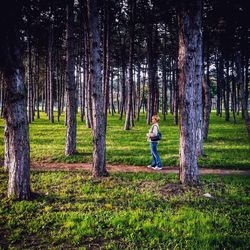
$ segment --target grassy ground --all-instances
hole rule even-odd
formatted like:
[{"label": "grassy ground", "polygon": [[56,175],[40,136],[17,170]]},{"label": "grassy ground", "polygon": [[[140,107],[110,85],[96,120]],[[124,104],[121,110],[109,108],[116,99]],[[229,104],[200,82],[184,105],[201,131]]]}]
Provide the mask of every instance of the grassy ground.
[{"label": "grassy ground", "polygon": [[[204,166],[214,168],[218,167],[223,168],[246,169],[250,169],[250,142],[246,135],[246,130],[239,115],[238,122],[235,126],[232,122],[225,122],[224,118],[218,117],[212,112],[208,141],[204,145],[206,157],[200,158],[200,166]],[[63,123],[63,116],[60,122],[51,125],[44,113],[39,120],[36,119],[30,126],[31,156],[32,161],[69,162],[91,162],[92,156],[92,145],[91,130],[86,128],[85,124],[78,120],[77,141],[77,154],[71,157],[65,157],[64,153],[65,137],[66,129]],[[135,123],[135,127],[129,131],[123,131],[124,120],[120,121],[117,115],[113,117],[109,116],[108,120],[107,137],[107,162],[114,164],[139,165],[148,165],[150,162],[150,157],[149,146],[145,136],[149,128],[147,125],[143,113],[142,119]],[[173,126],[173,117],[169,114],[166,121],[161,121],[160,126],[163,138],[159,145],[159,150],[164,166],[173,166],[178,164],[179,140],[179,131],[178,126]],[[4,153],[3,136],[3,120],[0,120],[0,160],[3,160]]]},{"label": "grassy ground", "polygon": [[[65,172],[61,171],[47,172],[32,172],[31,177],[32,190],[36,193],[33,201],[11,201],[6,198],[7,186],[7,174],[0,169],[0,249],[60,249],[99,249],[100,245],[104,249],[220,249],[250,249],[250,178],[245,176],[229,176],[225,177],[213,176],[201,176],[202,185],[198,188],[182,188],[178,183],[176,175],[155,173],[136,173],[112,174],[109,178],[99,179],[91,179],[86,172],[78,171]],[[215,198],[209,199],[202,195],[208,191]]]}]

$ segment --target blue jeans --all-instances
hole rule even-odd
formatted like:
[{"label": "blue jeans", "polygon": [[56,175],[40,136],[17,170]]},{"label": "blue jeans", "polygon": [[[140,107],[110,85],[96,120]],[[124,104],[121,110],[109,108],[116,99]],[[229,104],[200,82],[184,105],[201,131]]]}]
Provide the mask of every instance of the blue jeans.
[{"label": "blue jeans", "polygon": [[156,142],[150,142],[150,148],[152,157],[151,166],[155,167],[154,166],[162,167],[162,162],[161,162],[159,154],[157,150],[158,143]]}]

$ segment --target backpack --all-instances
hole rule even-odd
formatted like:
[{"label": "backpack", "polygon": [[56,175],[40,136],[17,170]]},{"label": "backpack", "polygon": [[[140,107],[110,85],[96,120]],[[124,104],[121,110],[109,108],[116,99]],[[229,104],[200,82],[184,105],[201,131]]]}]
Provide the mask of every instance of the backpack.
[{"label": "backpack", "polygon": [[150,138],[151,141],[158,141],[162,139],[162,135],[160,131],[159,130],[158,128],[158,132],[156,136]]}]

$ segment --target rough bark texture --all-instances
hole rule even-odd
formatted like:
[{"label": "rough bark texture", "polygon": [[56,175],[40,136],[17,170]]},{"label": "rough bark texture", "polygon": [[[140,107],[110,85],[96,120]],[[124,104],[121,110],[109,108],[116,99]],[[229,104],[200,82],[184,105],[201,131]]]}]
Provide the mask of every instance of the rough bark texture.
[{"label": "rough bark texture", "polygon": [[93,125],[92,129],[93,137],[93,165],[92,174],[94,177],[105,176],[109,175],[106,169],[106,136],[105,125],[104,102],[104,96],[102,92],[101,66],[100,49],[100,34],[98,22],[98,15],[97,0],[87,0],[88,11],[89,25],[90,54],[90,64],[91,70],[90,81],[92,88],[92,96],[93,118]]},{"label": "rough bark texture", "polygon": [[[24,82],[24,75],[22,61],[22,52],[23,45],[20,39],[22,35],[18,26],[21,19],[22,4],[18,1],[7,1],[0,9],[0,14],[1,18],[0,25],[0,33],[1,41],[0,52],[1,56],[0,65],[0,70],[2,73],[4,78],[5,98],[4,116],[5,122],[5,132],[7,133],[8,143],[7,147],[9,159],[6,159],[7,166],[9,171],[8,190],[8,197],[15,199],[29,199],[31,194],[30,189],[30,156],[29,137],[27,111],[27,94]],[[2,22],[3,19],[6,22]]]},{"label": "rough bark texture", "polygon": [[28,120],[30,124],[33,120],[34,122],[33,107],[33,97],[34,93],[33,88],[33,77],[32,60],[32,51],[31,38],[29,34],[28,39],[28,66],[29,70],[28,85]]},{"label": "rough bark texture", "polygon": [[204,101],[203,108],[204,106],[203,113],[203,139],[206,140],[208,136],[209,125],[211,109],[212,102],[211,97],[210,86],[209,88],[208,80],[204,80],[202,81],[203,85]]},{"label": "rough bark texture", "polygon": [[130,35],[129,42],[129,76],[128,93],[128,97],[126,113],[126,118],[124,128],[124,130],[128,130],[131,129],[132,113],[132,98],[133,100],[132,94],[134,82],[133,81],[133,68],[134,44],[134,28],[135,24],[134,20],[135,2],[133,1],[129,1],[130,18],[129,37]]},{"label": "rough bark texture", "polygon": [[207,53],[206,64],[207,62],[206,69],[206,81],[204,78],[202,82],[203,94],[203,134],[203,140],[206,140],[208,136],[209,125],[212,102],[210,86],[210,76],[209,68],[210,64],[209,57],[209,44],[207,44]]},{"label": "rough bark texture", "polygon": [[9,173],[8,190],[8,197],[19,199],[30,199],[30,156],[29,137],[28,124],[26,104],[26,95],[22,72],[18,67],[14,72],[6,77],[6,104],[4,114],[6,130],[4,131],[8,131],[8,151],[9,159],[7,161]]},{"label": "rough bark texture", "polygon": [[4,134],[4,144],[5,148],[4,163],[4,170],[7,171],[8,169],[9,164],[10,160],[10,156],[9,145],[10,141],[9,143],[9,134],[8,127],[5,123]]},{"label": "rough bark texture", "polygon": [[103,46],[103,92],[105,96],[104,101],[104,112],[106,120],[107,120],[107,111],[110,104],[109,101],[109,88],[110,68],[110,33],[109,14],[110,16],[109,9],[109,0],[104,0],[104,17]]},{"label": "rough bark texture", "polygon": [[67,62],[66,69],[66,93],[67,107],[66,105],[67,118],[66,123],[67,127],[66,136],[65,155],[73,155],[76,149],[76,95],[76,84],[74,74],[75,65],[74,50],[74,42],[73,21],[74,23],[73,6],[74,2],[75,1],[71,0],[67,6],[67,30],[66,34],[67,44],[67,53],[66,57]]},{"label": "rough bark texture", "polygon": [[200,0],[194,0],[196,1],[182,3],[180,7],[178,15],[179,33],[179,54],[178,63],[179,75],[178,79],[180,99],[180,181],[184,184],[196,184],[198,181],[198,167],[196,150],[197,142],[197,126],[198,114],[195,112],[199,101],[196,96],[201,94],[201,67],[202,57],[200,49],[201,47],[201,9],[202,5]]},{"label": "rough bark texture", "polygon": [[195,41],[196,43],[194,48],[196,49],[195,54],[195,66],[194,64],[195,70],[195,99],[196,107],[195,105],[196,125],[196,151],[197,157],[203,155],[203,116],[202,89],[203,69],[202,42],[202,13],[201,15],[202,9],[202,0],[197,0],[197,11],[195,19],[195,26],[194,30],[195,34]]}]

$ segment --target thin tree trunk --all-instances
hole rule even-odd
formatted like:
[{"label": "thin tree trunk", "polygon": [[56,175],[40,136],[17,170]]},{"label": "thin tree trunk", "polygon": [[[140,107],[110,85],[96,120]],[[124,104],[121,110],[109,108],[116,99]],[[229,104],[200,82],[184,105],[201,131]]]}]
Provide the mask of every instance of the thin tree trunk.
[{"label": "thin tree trunk", "polygon": [[74,0],[70,0],[67,6],[67,19],[66,38],[67,42],[66,67],[66,95],[67,103],[66,109],[67,117],[66,122],[67,128],[66,135],[65,156],[74,155],[76,148],[76,84],[74,74],[75,67],[74,48],[74,33],[73,29],[74,21],[74,16],[73,12],[74,4]]},{"label": "thin tree trunk", "polygon": [[236,62],[237,76],[240,89],[240,98],[242,106],[242,111],[244,115],[244,119],[247,131],[247,134],[250,139],[250,119],[247,106],[247,96],[244,87],[244,83],[242,71],[242,56],[240,51],[239,50],[236,56]]},{"label": "thin tree trunk", "polygon": [[167,56],[163,55],[162,60],[162,110],[163,118],[164,122],[166,120],[167,108],[167,82],[166,65],[166,57]]},{"label": "thin tree trunk", "polygon": [[109,21],[109,0],[104,0],[104,27],[103,46],[103,54],[104,52],[103,59],[103,92],[105,96],[104,103],[104,112],[106,120],[105,127],[107,124],[107,112],[109,105],[109,87],[110,67],[110,48],[109,50],[110,43],[109,39],[110,35],[109,32],[110,28]]},{"label": "thin tree trunk", "polygon": [[107,176],[108,174],[106,167],[106,130],[105,125],[104,102],[104,97],[102,91],[101,69],[100,48],[100,32],[98,22],[98,13],[97,0],[87,0],[89,23],[89,30],[90,52],[90,65],[91,69],[90,80],[92,93],[93,119],[92,129],[93,137],[93,160],[92,175],[95,177]]},{"label": "thin tree trunk", "polygon": [[113,69],[111,71],[111,88],[110,90],[111,94],[110,92],[111,96],[111,113],[113,117],[115,115],[113,114],[117,111],[115,111],[114,100],[114,88],[113,84],[114,80],[114,76]]},{"label": "thin tree trunk", "polygon": [[230,93],[230,89],[229,72],[229,62],[227,59],[226,66],[226,84],[224,92],[225,91],[224,105],[225,107],[225,120],[228,121],[229,121],[230,117],[229,104]]},{"label": "thin tree trunk", "polygon": [[233,72],[234,69],[233,62],[231,67],[232,75],[231,74],[232,81],[232,85],[231,100],[232,100],[231,102],[233,117],[234,124],[236,124],[236,114],[235,116],[236,112],[236,83],[235,78]]},{"label": "thin tree trunk", "polygon": [[129,74],[128,94],[128,100],[127,104],[126,117],[124,128],[124,130],[128,130],[131,129],[133,113],[132,111],[133,87],[134,84],[133,79],[133,64],[134,58],[133,60],[134,52],[134,29],[135,23],[134,19],[135,11],[135,1],[129,0],[131,1],[128,2],[130,15],[129,28]]},{"label": "thin tree trunk", "polygon": [[119,119],[122,120],[124,110],[125,106],[126,92],[126,64],[124,60],[124,58],[123,56],[122,63],[122,71],[121,88],[121,93],[120,110],[120,115]]},{"label": "thin tree trunk", "polygon": [[37,113],[37,119],[40,119],[40,106],[39,108],[40,100],[39,96],[40,92],[39,94],[40,90],[39,86],[40,84],[40,66],[39,53],[37,50],[36,57],[36,62],[37,70],[36,74],[37,74],[36,78],[36,82],[37,86],[36,91],[37,94],[36,95]]},{"label": "thin tree trunk", "polygon": [[206,140],[208,136],[209,126],[211,109],[212,105],[211,91],[210,88],[210,74],[209,69],[210,65],[209,54],[209,41],[207,41],[207,49],[206,68],[206,79],[207,80],[203,79],[202,84],[204,96],[203,113],[203,140]]},{"label": "thin tree trunk", "polygon": [[29,34],[28,39],[28,66],[29,70],[28,85],[28,120],[30,124],[33,120],[33,77],[32,60],[32,50],[31,41],[31,37]]},{"label": "thin tree trunk", "polygon": [[141,120],[140,119],[140,113],[142,101],[141,96],[141,65],[142,64],[138,63],[137,81],[137,121]]},{"label": "thin tree trunk", "polygon": [[53,90],[53,68],[52,61],[53,39],[53,25],[51,25],[49,35],[49,40],[48,57],[48,96],[49,94],[48,103],[48,107],[49,119],[51,123],[54,123],[54,107]]}]

